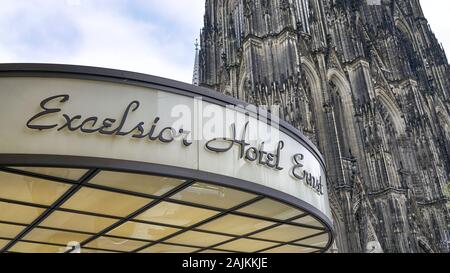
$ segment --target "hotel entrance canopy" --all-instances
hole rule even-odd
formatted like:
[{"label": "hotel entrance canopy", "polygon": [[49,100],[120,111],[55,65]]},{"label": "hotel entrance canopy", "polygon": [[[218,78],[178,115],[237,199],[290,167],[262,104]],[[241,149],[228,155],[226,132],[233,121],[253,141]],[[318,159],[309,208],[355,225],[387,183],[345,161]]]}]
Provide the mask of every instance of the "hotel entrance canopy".
[{"label": "hotel entrance canopy", "polygon": [[228,252],[289,253],[325,252],[333,242],[331,213],[329,207],[324,161],[316,147],[298,131],[288,124],[253,106],[207,89],[161,78],[130,72],[90,67],[35,64],[1,64],[0,69],[0,252],[54,253],[71,252],[70,246],[79,245],[82,253],[117,252],[156,253],[205,253]]}]

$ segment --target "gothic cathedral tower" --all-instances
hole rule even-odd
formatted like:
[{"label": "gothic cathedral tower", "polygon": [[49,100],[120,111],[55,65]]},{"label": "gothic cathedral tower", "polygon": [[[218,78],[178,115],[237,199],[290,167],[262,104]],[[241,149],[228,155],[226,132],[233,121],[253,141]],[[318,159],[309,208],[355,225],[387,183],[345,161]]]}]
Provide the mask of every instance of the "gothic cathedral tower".
[{"label": "gothic cathedral tower", "polygon": [[419,0],[207,0],[199,56],[199,78],[200,84],[251,103],[267,108],[299,129],[317,145],[326,159],[331,202],[336,233],[334,250],[341,252],[448,252],[448,230],[447,189],[450,178],[450,68],[444,52],[424,17]]}]

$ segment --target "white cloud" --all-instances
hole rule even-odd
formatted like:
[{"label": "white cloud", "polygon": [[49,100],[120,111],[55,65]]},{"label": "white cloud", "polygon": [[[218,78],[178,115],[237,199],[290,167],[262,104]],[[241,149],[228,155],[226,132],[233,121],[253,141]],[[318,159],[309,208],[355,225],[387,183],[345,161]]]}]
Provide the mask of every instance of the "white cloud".
[{"label": "white cloud", "polygon": [[[2,0],[0,14],[0,62],[40,62],[63,63],[98,66],[134,71],[166,77],[187,82],[191,82],[194,57],[193,43],[202,25],[202,17],[204,4],[203,0],[152,1],[110,0],[68,0],[64,1],[48,0],[20,0],[12,1]],[[175,7],[170,12],[164,10],[171,5]],[[142,12],[144,16],[139,16],[133,12]],[[135,9],[126,10],[131,4]],[[150,12],[142,11],[143,7]],[[197,16],[196,20],[190,17]]]},{"label": "white cloud", "polygon": [[176,22],[180,25],[197,26],[203,24],[203,20],[205,1],[207,0],[166,0],[162,1],[154,0],[133,0],[141,6],[145,6],[157,13],[171,20]]},{"label": "white cloud", "polygon": [[[192,74],[192,67],[183,66],[183,62],[170,56],[180,51],[179,44],[175,42],[165,44],[158,27],[150,23],[134,21],[129,18],[123,17],[118,14],[110,13],[106,13],[98,14],[94,12],[87,12],[81,17],[77,17],[77,22],[82,34],[82,42],[77,54],[68,61],[75,63],[96,66],[101,66],[119,69],[135,71],[162,76],[170,78],[188,81]],[[192,53],[188,58],[193,59]]]}]

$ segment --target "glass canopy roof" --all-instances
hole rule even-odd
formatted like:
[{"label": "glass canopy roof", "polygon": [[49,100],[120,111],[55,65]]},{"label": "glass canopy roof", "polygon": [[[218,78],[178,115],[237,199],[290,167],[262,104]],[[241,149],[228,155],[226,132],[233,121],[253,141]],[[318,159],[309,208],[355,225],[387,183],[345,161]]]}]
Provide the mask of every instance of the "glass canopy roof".
[{"label": "glass canopy roof", "polygon": [[228,252],[298,253],[324,252],[330,239],[330,233],[321,222],[306,212],[268,197],[257,194],[204,182],[141,174],[118,172],[96,169],[25,167],[0,167],[0,252],[55,253],[71,252],[69,244],[80,243],[82,253],[134,252],[139,253],[205,253]]}]

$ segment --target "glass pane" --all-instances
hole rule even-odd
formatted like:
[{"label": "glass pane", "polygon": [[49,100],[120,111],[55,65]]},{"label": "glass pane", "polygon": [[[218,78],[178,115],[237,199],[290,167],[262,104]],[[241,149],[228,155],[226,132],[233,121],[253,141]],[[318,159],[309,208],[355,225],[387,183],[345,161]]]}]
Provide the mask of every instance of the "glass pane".
[{"label": "glass pane", "polygon": [[315,252],[318,250],[316,249],[308,248],[297,246],[289,245],[286,245],[282,246],[265,251],[261,252],[264,253],[310,253]]},{"label": "glass pane", "polygon": [[183,233],[168,240],[167,241],[167,242],[177,244],[189,245],[201,247],[208,247],[224,241],[232,239],[233,237],[219,235],[200,232],[194,231],[189,231],[184,233]]},{"label": "glass pane", "polygon": [[327,246],[329,239],[329,235],[327,234],[329,233],[313,237],[308,239],[297,241],[296,243],[304,245],[319,247],[324,248]]},{"label": "glass pane", "polygon": [[119,220],[109,218],[99,217],[92,216],[75,213],[64,212],[60,211],[55,211],[40,224],[40,226],[55,228],[77,231],[86,232],[97,233],[112,225]]},{"label": "glass pane", "polygon": [[278,243],[275,243],[257,240],[247,239],[239,239],[216,247],[216,248],[226,250],[240,252],[254,252],[278,245]]},{"label": "glass pane", "polygon": [[321,228],[324,227],[320,222],[313,217],[309,215],[304,217],[303,217],[299,219],[293,221],[293,222],[301,224],[303,224],[307,225]]},{"label": "glass pane", "polygon": [[39,228],[35,228],[23,238],[25,239],[23,240],[38,242],[58,244],[66,245],[70,242],[76,242],[80,243],[89,238],[91,235],[69,232],[58,231]]},{"label": "glass pane", "polygon": [[26,227],[24,226],[23,226],[7,224],[0,223],[0,237],[5,238],[13,239]]},{"label": "glass pane", "polygon": [[256,231],[275,224],[274,222],[270,222],[256,219],[252,218],[232,215],[227,215],[215,220],[210,222],[199,227],[199,229],[203,229],[203,230],[219,232],[226,233],[234,235],[242,235],[247,234],[251,232]]},{"label": "glass pane", "polygon": [[117,252],[102,250],[98,250],[92,249],[82,248],[81,251],[81,253],[88,253],[97,254],[108,253],[106,254],[113,253],[117,253]]},{"label": "glass pane", "polygon": [[160,196],[164,194],[183,183],[185,181],[181,180],[172,178],[138,174],[115,172],[103,171],[93,178],[89,183],[94,184],[136,192],[141,193],[152,195]]},{"label": "glass pane", "polygon": [[168,224],[178,226],[187,227],[218,214],[217,210],[215,211],[198,208],[167,202],[162,202],[157,205],[153,207],[141,214],[136,217],[135,219],[152,222]]},{"label": "glass pane", "polygon": [[49,176],[67,179],[70,180],[77,181],[82,178],[82,176],[88,171],[84,169],[57,168],[39,167],[11,167],[12,169],[16,169],[33,173]]},{"label": "glass pane", "polygon": [[0,240],[0,249],[3,249],[9,242],[9,241],[1,239]]},{"label": "glass pane", "polygon": [[200,253],[218,254],[225,253],[233,253],[229,251],[225,251],[210,249],[206,249],[208,250],[201,251]]},{"label": "glass pane", "polygon": [[81,188],[78,192],[62,205],[62,208],[96,213],[123,217],[127,216],[133,212],[153,201],[150,199],[115,193],[101,190],[86,188]]},{"label": "glass pane", "polygon": [[69,185],[36,178],[3,172],[0,172],[0,198],[44,205],[51,205],[64,193],[72,186]]},{"label": "glass pane", "polygon": [[11,248],[10,249],[11,252],[30,253],[64,253],[66,248],[67,247],[49,245],[43,244],[34,243],[22,242],[18,242]]},{"label": "glass pane", "polygon": [[151,246],[139,252],[142,253],[191,253],[198,250],[198,248],[187,247],[181,246],[172,245],[164,244],[158,244],[153,246]]},{"label": "glass pane", "polygon": [[238,210],[240,212],[245,213],[262,216],[275,219],[282,220],[286,220],[296,216],[302,215],[300,214],[304,213],[300,210],[290,206],[284,204],[274,200],[266,198]]},{"label": "glass pane", "polygon": [[178,193],[170,198],[185,201],[200,204],[218,208],[227,209],[231,208],[256,197],[255,195],[251,194],[245,192],[223,187],[204,183],[195,183],[195,184]]},{"label": "glass pane", "polygon": [[42,214],[44,213],[45,209],[28,206],[14,204],[2,202],[0,202],[0,219],[1,221],[18,223],[23,224],[29,224]]},{"label": "glass pane", "polygon": [[128,252],[132,251],[145,245],[149,243],[148,242],[136,241],[137,240],[122,239],[106,237],[100,237],[86,245],[86,247],[92,248],[96,248],[110,250],[114,250]]},{"label": "glass pane", "polygon": [[294,226],[290,225],[282,225],[277,227],[261,232],[251,236],[251,237],[284,242],[288,242],[292,241],[316,234],[323,231]]},{"label": "glass pane", "polygon": [[141,223],[127,222],[108,233],[108,235],[131,238],[149,240],[153,241],[158,240],[176,232],[180,230],[173,228]]}]

